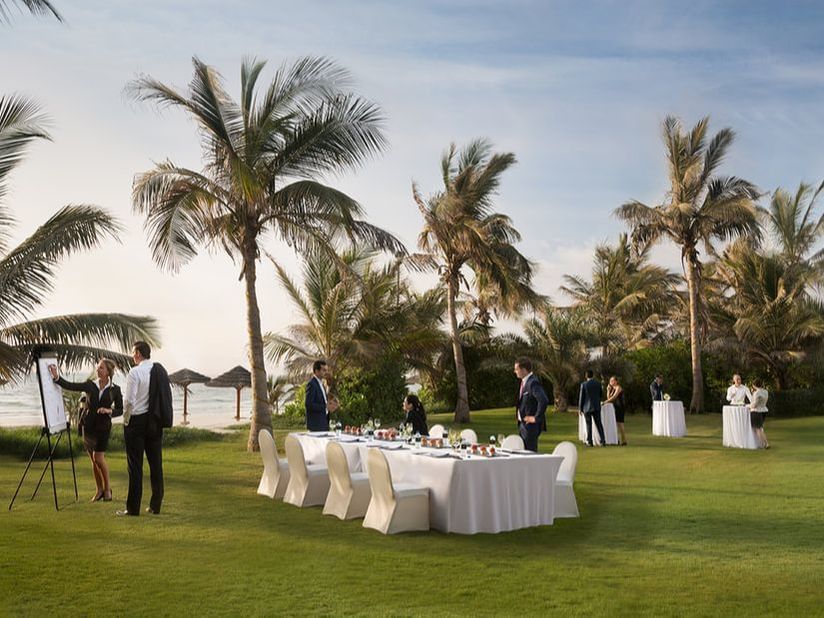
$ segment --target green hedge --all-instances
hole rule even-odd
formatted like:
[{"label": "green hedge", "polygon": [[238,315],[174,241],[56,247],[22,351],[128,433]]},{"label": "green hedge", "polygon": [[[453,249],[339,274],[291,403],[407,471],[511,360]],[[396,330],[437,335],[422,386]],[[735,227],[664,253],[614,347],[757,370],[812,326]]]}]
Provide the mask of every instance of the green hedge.
[{"label": "green hedge", "polygon": [[792,417],[824,415],[824,387],[815,389],[796,389],[780,391],[770,391],[767,405],[770,417]]}]

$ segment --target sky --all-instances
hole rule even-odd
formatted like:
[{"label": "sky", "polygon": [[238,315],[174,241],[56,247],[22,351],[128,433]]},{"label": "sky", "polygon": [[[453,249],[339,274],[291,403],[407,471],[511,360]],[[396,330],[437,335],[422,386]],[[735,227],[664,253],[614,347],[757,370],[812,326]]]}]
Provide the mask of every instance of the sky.
[{"label": "sky", "polygon": [[[352,72],[359,93],[380,105],[386,113],[387,150],[353,173],[320,179],[349,193],[363,205],[367,218],[413,247],[422,222],[410,194],[413,180],[426,195],[439,189],[439,158],[450,143],[464,144],[476,137],[490,138],[497,151],[515,153],[518,163],[504,174],[494,207],[510,216],[523,236],[519,249],[537,263],[536,288],[559,303],[568,301],[558,290],[564,274],[588,275],[594,246],[613,241],[624,228],[611,212],[630,198],[657,204],[667,188],[660,126],[666,115],[677,115],[688,127],[709,114],[712,131],[731,126],[738,136],[721,172],[753,180],[764,192],[824,180],[824,4],[818,2],[516,1],[282,1],[151,0],[53,0],[66,23],[19,13],[0,27],[0,93],[21,93],[37,100],[51,119],[52,142],[37,143],[13,176],[6,203],[18,220],[14,238],[22,240],[59,208],[68,203],[92,203],[109,210],[127,228],[119,240],[62,262],[54,290],[38,316],[81,312],[116,311],[157,317],[163,345],[154,356],[172,370],[187,367],[212,375],[247,362],[244,291],[237,270],[226,255],[204,252],[175,275],[160,271],[152,261],[141,219],[130,210],[133,177],[163,158],[198,170],[202,159],[196,127],[180,113],[131,102],[123,93],[127,81],[146,74],[183,89],[191,78],[193,55],[218,69],[236,97],[242,58],[252,56],[269,61],[267,77],[282,63],[307,55],[332,57]],[[282,331],[296,320],[270,264],[263,264],[258,279],[263,331]],[[300,261],[287,249],[272,242],[266,247],[297,277]],[[675,248],[663,244],[652,254],[661,264],[680,269]]]}]

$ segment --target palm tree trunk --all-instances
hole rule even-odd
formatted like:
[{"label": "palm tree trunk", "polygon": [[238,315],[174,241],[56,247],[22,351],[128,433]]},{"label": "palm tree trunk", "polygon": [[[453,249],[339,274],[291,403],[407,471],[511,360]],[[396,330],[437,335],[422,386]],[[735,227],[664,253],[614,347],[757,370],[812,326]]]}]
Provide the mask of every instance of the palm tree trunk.
[{"label": "palm tree trunk", "polygon": [[458,282],[456,277],[451,277],[448,282],[448,311],[450,323],[450,331],[456,375],[457,389],[457,398],[454,419],[456,423],[470,423],[470,412],[468,402],[468,394],[466,373],[462,349],[460,342],[457,318],[456,300],[458,289]]},{"label": "palm tree trunk", "polygon": [[698,272],[698,265],[688,255],[685,260],[686,274],[688,286],[690,322],[690,339],[693,387],[690,405],[690,413],[702,413],[704,408],[703,394],[703,378],[701,360],[698,296],[699,291]]},{"label": "palm tree trunk", "polygon": [[262,429],[272,430],[272,421],[269,403],[261,327],[260,314],[256,291],[256,261],[255,240],[251,233],[244,249],[244,278],[246,285],[247,317],[247,329],[249,345],[249,360],[251,368],[252,414],[250,431],[247,447],[248,451],[259,451],[258,433]]},{"label": "palm tree trunk", "polygon": [[568,411],[569,405],[565,392],[561,389],[557,389],[554,398],[555,407],[558,412],[564,412]]}]

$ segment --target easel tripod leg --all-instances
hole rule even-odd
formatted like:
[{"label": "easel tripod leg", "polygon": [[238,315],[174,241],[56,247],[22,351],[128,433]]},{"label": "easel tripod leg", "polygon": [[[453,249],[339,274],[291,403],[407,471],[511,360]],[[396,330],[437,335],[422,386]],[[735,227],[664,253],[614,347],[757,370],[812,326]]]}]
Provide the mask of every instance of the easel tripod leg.
[{"label": "easel tripod leg", "polygon": [[24,472],[19,483],[12,499],[9,505],[9,511],[11,511],[14,503],[21,487],[30,468],[37,451],[42,441],[45,431],[41,431],[40,437],[31,454],[29,458]]}]

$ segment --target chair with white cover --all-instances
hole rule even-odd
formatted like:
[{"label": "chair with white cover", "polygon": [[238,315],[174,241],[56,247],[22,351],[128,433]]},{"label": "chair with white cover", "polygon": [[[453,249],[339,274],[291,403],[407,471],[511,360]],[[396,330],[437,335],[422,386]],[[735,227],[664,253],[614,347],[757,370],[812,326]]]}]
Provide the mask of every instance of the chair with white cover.
[{"label": "chair with white cover", "polygon": [[367,463],[369,479],[372,495],[363,524],[364,527],[376,529],[384,534],[392,534],[405,531],[416,531],[429,530],[429,488],[407,484],[393,484],[389,465],[383,452],[377,448],[371,448],[368,452]]},{"label": "chair with white cover", "polygon": [[323,515],[333,515],[343,520],[361,518],[365,516],[371,497],[371,492],[367,473],[351,473],[346,455],[341,445],[335,442],[329,442],[326,447],[326,458],[330,483],[330,487],[323,510]]},{"label": "chair with white cover", "polygon": [[432,438],[444,438],[445,429],[443,425],[439,424],[435,424],[429,428],[428,436]]},{"label": "chair with white cover", "polygon": [[287,460],[278,458],[277,448],[272,435],[267,429],[262,429],[258,435],[261,455],[263,460],[264,469],[257,492],[270,498],[283,498],[290,476]]},{"label": "chair with white cover", "polygon": [[284,502],[300,507],[323,505],[329,490],[329,480],[328,471],[325,466],[316,464],[312,465],[306,463],[302,446],[295,436],[290,435],[286,437],[285,447],[290,473],[290,477],[284,497]]},{"label": "chair with white cover", "polygon": [[558,444],[553,451],[553,455],[560,455],[564,458],[557,475],[555,487],[555,501],[554,518],[579,517],[579,513],[573,487],[578,455],[575,445],[567,440]]},{"label": "chair with white cover", "polygon": [[510,434],[505,438],[500,446],[504,449],[511,450],[524,450],[525,446],[522,438],[517,434]]},{"label": "chair with white cover", "polygon": [[460,434],[462,441],[465,441],[471,444],[478,444],[478,439],[477,435],[475,431],[471,429],[463,429]]}]

